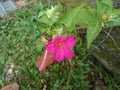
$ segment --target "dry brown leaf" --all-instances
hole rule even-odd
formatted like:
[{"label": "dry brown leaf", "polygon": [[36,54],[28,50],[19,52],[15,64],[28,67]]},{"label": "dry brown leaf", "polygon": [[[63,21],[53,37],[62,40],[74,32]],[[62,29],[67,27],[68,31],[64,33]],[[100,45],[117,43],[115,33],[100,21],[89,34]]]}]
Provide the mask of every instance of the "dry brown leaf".
[{"label": "dry brown leaf", "polygon": [[16,83],[12,84],[7,85],[1,89],[0,90],[19,90],[19,85]]},{"label": "dry brown leaf", "polygon": [[50,65],[54,62],[53,54],[52,54],[48,52],[46,54],[46,50],[43,55],[36,61],[36,65],[39,69],[40,67],[44,69]]},{"label": "dry brown leaf", "polygon": [[20,10],[23,6],[27,5],[26,4],[26,0],[20,0],[16,2],[17,5]]}]

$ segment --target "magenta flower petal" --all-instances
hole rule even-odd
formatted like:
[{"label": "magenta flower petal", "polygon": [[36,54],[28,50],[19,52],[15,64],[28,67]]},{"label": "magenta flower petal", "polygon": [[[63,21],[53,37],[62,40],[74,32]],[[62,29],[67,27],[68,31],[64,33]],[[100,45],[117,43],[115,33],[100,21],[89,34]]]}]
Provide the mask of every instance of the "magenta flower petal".
[{"label": "magenta flower petal", "polygon": [[45,47],[48,52],[53,53],[55,52],[56,48],[54,44],[54,42],[51,42],[47,44],[46,47]]},{"label": "magenta flower petal", "polygon": [[67,59],[72,59],[74,55],[75,55],[73,51],[66,47],[65,50],[66,54],[65,52],[65,55]]},{"label": "magenta flower petal", "polygon": [[70,48],[72,48],[76,43],[75,38],[74,40],[74,36],[67,36],[65,40],[65,44]]},{"label": "magenta flower petal", "polygon": [[64,49],[58,49],[60,50],[56,50],[58,51],[56,52],[54,57],[56,61],[57,60],[59,62],[63,61],[65,56],[65,52]]},{"label": "magenta flower petal", "polygon": [[62,36],[59,36],[55,37],[53,41],[58,41],[59,40],[64,41],[64,37]]},{"label": "magenta flower petal", "polygon": [[73,55],[74,57],[74,53],[71,49],[76,43],[75,38],[74,40],[74,36],[68,36],[65,38],[62,36],[58,36],[56,37],[50,42],[46,45],[46,50],[49,52],[54,54],[54,59],[59,62],[63,61],[64,59],[65,56],[67,59],[72,59]]},{"label": "magenta flower petal", "polygon": [[40,67],[39,70],[40,73],[44,73],[45,71],[45,69]]}]

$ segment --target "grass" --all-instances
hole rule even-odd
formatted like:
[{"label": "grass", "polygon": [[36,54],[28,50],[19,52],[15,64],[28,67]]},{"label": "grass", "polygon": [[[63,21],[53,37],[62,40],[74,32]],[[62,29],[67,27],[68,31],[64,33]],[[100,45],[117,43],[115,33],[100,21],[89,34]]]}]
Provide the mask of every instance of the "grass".
[{"label": "grass", "polygon": [[[0,88],[8,84],[17,82],[20,86],[20,90],[43,90],[41,89],[50,90],[91,90],[101,90],[101,86],[106,88],[106,90],[117,90],[120,88],[119,85],[120,81],[119,80],[119,76],[115,76],[108,73],[99,65],[95,65],[89,58],[84,58],[87,57],[86,50],[83,46],[84,45],[79,45],[75,47],[76,56],[73,60],[69,61],[65,61],[61,63],[55,63],[47,68],[45,73],[43,74],[39,73],[37,68],[35,64],[37,59],[38,59],[43,52],[44,50],[44,46],[45,44],[41,42],[42,31],[41,30],[40,24],[37,20],[37,16],[39,12],[39,11],[43,10],[48,6],[45,4],[41,4],[37,3],[39,4],[34,4],[33,8],[24,8],[20,11],[18,10],[14,12],[14,16],[10,18],[1,20],[0,25]],[[106,84],[104,85],[99,85],[100,80],[104,83]]]}]

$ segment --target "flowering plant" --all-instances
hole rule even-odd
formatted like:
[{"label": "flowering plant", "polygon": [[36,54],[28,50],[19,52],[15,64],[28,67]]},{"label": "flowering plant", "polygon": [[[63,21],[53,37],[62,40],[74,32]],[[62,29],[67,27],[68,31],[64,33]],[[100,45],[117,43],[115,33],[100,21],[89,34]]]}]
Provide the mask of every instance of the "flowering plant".
[{"label": "flowering plant", "polygon": [[[113,5],[112,0],[96,0],[97,8],[96,8],[90,4],[90,6],[85,2],[81,3],[81,5],[74,8],[64,13],[63,11],[62,13],[62,6],[59,4],[55,6],[53,6],[45,11],[41,11],[38,16],[38,22],[41,23],[41,31],[42,33],[46,33],[52,37],[57,36],[45,46],[46,52],[43,56],[43,59],[40,58],[40,65],[36,65],[42,67],[44,66],[44,68],[48,66],[50,64],[44,65],[47,60],[48,60],[47,58],[49,54],[48,53],[52,54],[52,59],[53,59],[58,62],[62,62],[65,58],[70,59],[74,56],[74,54],[73,50],[70,49],[74,46],[75,46],[76,42],[73,36],[70,34],[72,33],[75,35],[77,35],[76,28],[76,26],[85,27],[87,28],[85,37],[86,39],[86,45],[87,49],[89,49],[92,43],[99,34],[104,27],[119,26],[120,24],[120,10],[115,9]],[[71,35],[72,36],[67,36],[66,38],[62,37],[67,35]],[[39,69],[40,71],[44,71],[43,69]],[[64,36],[61,36],[62,35]]]},{"label": "flowering plant", "polygon": [[44,54],[38,61],[39,64],[37,64],[37,68],[38,67],[40,72],[44,72],[46,67],[51,64],[52,64],[54,60],[58,62],[63,62],[61,61],[65,60],[65,56],[67,60],[68,59],[72,59],[74,55],[74,51],[70,49],[74,46],[75,46],[76,42],[74,38],[74,36],[70,35],[69,37],[68,35],[65,39],[63,36],[57,36],[51,41],[47,44],[45,48],[46,48],[46,50]]}]

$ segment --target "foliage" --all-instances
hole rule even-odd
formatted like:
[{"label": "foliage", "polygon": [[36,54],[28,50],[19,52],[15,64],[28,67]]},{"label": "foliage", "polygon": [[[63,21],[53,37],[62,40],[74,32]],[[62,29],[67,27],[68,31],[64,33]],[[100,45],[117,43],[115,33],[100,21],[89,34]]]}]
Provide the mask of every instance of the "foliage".
[{"label": "foliage", "polygon": [[[75,30],[77,24],[81,27],[87,27],[87,47],[91,47],[90,46],[93,41],[98,35],[100,33],[102,26],[103,28],[102,24],[103,22],[104,26],[111,27],[113,22],[115,26],[120,24],[118,20],[119,20],[120,11],[113,8],[112,3],[110,0],[97,0],[97,9],[90,9],[92,8],[86,6],[86,4],[83,4],[68,11],[64,13],[61,9],[62,9],[61,5],[53,6],[50,5],[43,2],[39,3],[35,3],[34,6],[29,7],[29,10],[28,8],[24,8],[20,11],[18,10],[14,12],[14,16],[6,20],[6,19],[1,20],[0,25],[0,36],[1,34],[0,41],[1,42],[0,47],[0,88],[7,84],[14,82],[16,82],[20,85],[20,89],[23,90],[35,90],[33,89],[40,90],[46,88],[52,90],[65,89],[78,90],[76,89],[87,90],[93,89],[97,88],[92,84],[93,79],[96,83],[95,75],[98,75],[99,79],[105,81],[106,86],[104,86],[108,89],[112,89],[111,88],[115,90],[119,89],[119,76],[113,76],[105,71],[100,65],[96,65],[89,60],[88,56],[90,52],[89,53],[82,42],[81,38],[77,37],[77,33]],[[52,65],[48,68],[44,74],[40,74],[37,69],[35,65],[36,61],[39,57],[39,56],[43,54],[44,47],[46,43],[45,38],[47,37],[42,34],[46,34],[50,35],[50,38],[59,35],[66,35],[71,34],[75,35],[77,43],[76,47],[74,48],[76,55],[77,56],[70,61],[65,61],[61,63],[56,63]],[[11,68],[10,65],[14,65],[11,75],[13,75],[12,77],[8,77],[11,76],[7,74],[10,68]],[[105,21],[103,17],[102,17],[104,14],[107,15],[107,20],[105,15]],[[111,13],[116,15],[114,16],[116,17],[110,17]],[[103,7],[107,8],[103,11],[102,11],[101,7]],[[109,7],[110,8],[112,9],[108,12],[107,13]],[[111,3],[106,3],[106,1],[108,1]]]},{"label": "foliage", "polygon": [[[62,15],[60,15],[61,11],[62,10],[58,8],[62,7],[60,5],[53,7],[52,5],[51,9],[49,9],[45,11],[39,13],[39,20],[45,24],[46,22],[47,26],[51,26],[53,28],[57,27],[62,28],[64,27],[62,25],[64,24],[65,27],[63,28],[67,29],[67,33],[75,32],[75,28],[77,24],[78,25],[81,27],[87,27],[87,33],[86,37],[87,41],[87,47],[89,48],[91,44],[94,40],[99,34],[102,29],[102,27],[108,27],[115,26],[119,26],[120,24],[119,20],[120,16],[120,10],[114,9],[113,4],[111,0],[103,1],[105,0],[96,0],[97,4],[97,8],[95,9],[94,7],[94,9],[89,6],[86,2],[83,2],[81,5],[70,10],[65,13],[62,13]],[[53,25],[53,23],[54,25],[56,20],[57,26]],[[50,28],[48,28],[44,30],[49,30],[52,28],[48,27]],[[51,17],[51,21],[50,19]],[[53,33],[53,30],[52,31]]]},{"label": "foliage", "polygon": [[96,0],[97,2],[97,14],[98,18],[100,18],[102,22],[103,26],[111,27],[112,26],[119,26],[120,24],[120,10],[118,10],[114,8],[112,0]]},{"label": "foliage", "polygon": [[44,11],[40,12],[38,18],[39,18],[39,22],[42,23],[46,24],[48,26],[52,26],[58,19],[60,14],[61,8],[60,4],[59,6],[54,6],[56,7],[51,6],[51,8],[46,10],[47,11]]}]

